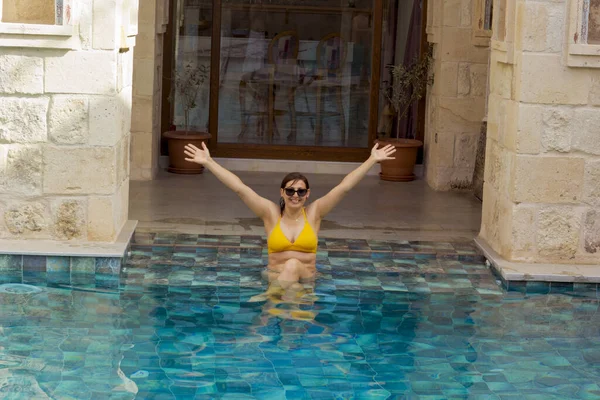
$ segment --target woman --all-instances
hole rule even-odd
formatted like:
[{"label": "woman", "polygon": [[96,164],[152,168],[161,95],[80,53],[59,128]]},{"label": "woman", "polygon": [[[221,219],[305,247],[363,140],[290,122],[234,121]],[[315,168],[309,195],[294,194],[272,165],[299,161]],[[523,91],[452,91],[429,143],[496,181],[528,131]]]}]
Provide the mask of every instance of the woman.
[{"label": "woman", "polygon": [[242,200],[263,222],[267,236],[268,254],[268,274],[270,283],[277,280],[282,289],[296,285],[302,280],[313,280],[316,274],[316,266],[317,236],[322,220],[340,201],[366,174],[371,167],[378,162],[390,159],[395,150],[393,146],[389,145],[379,149],[377,144],[372,148],[370,157],[362,164],[343,179],[341,183],[324,196],[304,207],[311,193],[307,179],[299,173],[288,174],[281,183],[279,205],[260,196],[245,184],[235,175],[218,164],[211,158],[206,145],[202,143],[203,150],[189,144],[185,146],[186,161],[194,162],[202,165],[210,171],[222,182],[239,196]]}]

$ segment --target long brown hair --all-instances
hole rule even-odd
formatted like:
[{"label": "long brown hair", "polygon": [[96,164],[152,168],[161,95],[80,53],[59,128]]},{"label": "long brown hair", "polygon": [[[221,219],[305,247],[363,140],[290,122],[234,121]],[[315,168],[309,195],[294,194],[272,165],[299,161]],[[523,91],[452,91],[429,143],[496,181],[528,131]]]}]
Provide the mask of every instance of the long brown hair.
[{"label": "long brown hair", "polygon": [[[280,188],[282,189],[286,189],[286,184],[291,181],[292,185],[298,181],[301,181],[305,183],[306,189],[309,189],[309,184],[307,178],[303,175],[297,172],[293,172],[288,174],[283,178]],[[283,215],[285,204],[283,197],[281,197],[279,202],[281,215]]]}]

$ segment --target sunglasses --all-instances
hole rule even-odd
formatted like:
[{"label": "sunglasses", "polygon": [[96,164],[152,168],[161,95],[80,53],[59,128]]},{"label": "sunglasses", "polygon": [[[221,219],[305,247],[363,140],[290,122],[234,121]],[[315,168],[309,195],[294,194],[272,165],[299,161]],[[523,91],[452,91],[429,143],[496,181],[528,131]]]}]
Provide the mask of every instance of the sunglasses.
[{"label": "sunglasses", "polygon": [[289,197],[293,197],[295,193],[297,193],[299,197],[304,197],[307,193],[308,189],[300,188],[302,189],[286,188],[284,190],[286,195]]}]

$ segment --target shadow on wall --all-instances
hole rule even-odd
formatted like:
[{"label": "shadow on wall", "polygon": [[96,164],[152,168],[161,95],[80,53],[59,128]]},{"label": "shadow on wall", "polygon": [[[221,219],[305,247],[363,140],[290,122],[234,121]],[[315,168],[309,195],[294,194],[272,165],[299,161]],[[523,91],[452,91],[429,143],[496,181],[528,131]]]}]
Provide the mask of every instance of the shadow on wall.
[{"label": "shadow on wall", "polygon": [[485,162],[486,143],[487,131],[487,123],[485,120],[482,124],[478,144],[475,163],[473,178],[473,182],[472,186],[475,197],[482,201],[483,199],[484,174]]}]

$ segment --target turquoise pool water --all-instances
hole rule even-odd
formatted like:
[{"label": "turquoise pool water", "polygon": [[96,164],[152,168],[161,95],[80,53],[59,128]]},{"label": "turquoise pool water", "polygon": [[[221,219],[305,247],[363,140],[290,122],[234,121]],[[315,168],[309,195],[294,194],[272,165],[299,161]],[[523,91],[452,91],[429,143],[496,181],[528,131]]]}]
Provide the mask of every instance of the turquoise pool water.
[{"label": "turquoise pool water", "polygon": [[72,285],[52,285],[51,272],[24,276],[23,281],[33,285],[7,284],[0,286],[0,399],[432,399],[600,399],[600,319],[596,287],[571,285],[515,285],[516,291],[505,291],[468,244],[387,243],[350,241],[322,242],[318,256],[320,274],[316,284],[293,298],[283,298],[277,292],[268,299],[258,297],[268,287],[261,277],[265,257],[260,242],[237,238],[237,244],[214,238],[212,244],[181,240],[135,244],[132,255],[120,277],[71,276]]}]

